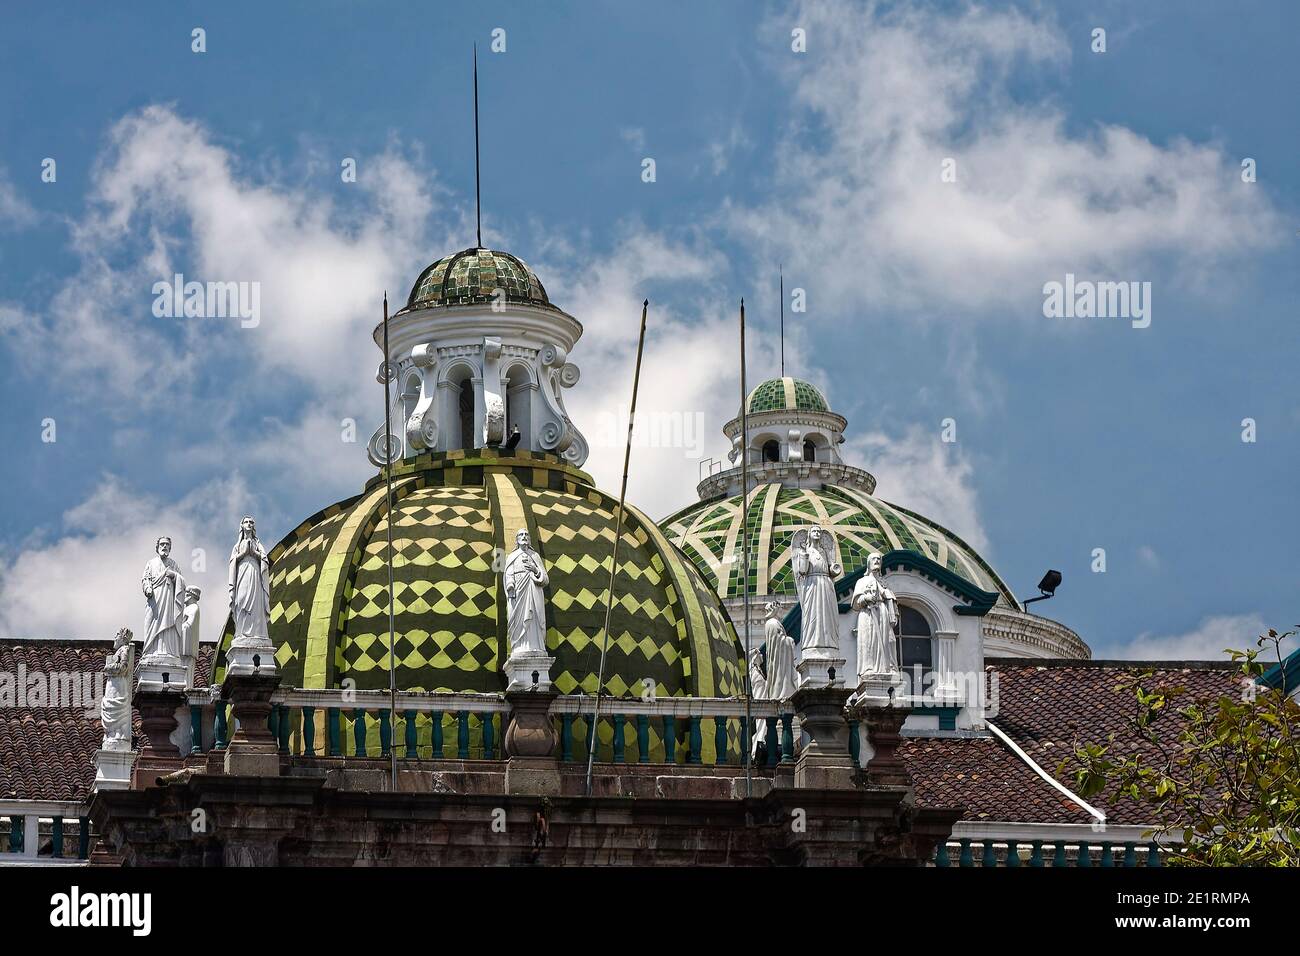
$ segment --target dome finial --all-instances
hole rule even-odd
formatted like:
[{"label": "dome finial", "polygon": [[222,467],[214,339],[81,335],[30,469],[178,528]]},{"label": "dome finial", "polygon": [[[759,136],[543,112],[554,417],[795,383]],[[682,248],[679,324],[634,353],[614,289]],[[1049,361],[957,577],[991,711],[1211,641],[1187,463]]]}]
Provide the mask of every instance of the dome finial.
[{"label": "dome finial", "polygon": [[473,91],[474,113],[475,143],[475,175],[476,197],[476,248],[483,248],[481,233],[480,167],[479,120],[477,62],[477,46],[475,42],[473,49]]}]

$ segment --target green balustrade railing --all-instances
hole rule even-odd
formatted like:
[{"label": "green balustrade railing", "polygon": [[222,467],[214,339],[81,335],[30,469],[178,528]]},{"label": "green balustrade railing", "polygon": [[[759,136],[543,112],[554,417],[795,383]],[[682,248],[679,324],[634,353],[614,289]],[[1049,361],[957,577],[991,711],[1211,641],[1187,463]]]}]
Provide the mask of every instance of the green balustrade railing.
[{"label": "green balustrade railing", "polygon": [[[1064,842],[1046,843],[1051,855],[1049,864],[1042,839],[1025,842],[988,840],[980,841],[962,837],[937,845],[933,861],[935,867],[946,868],[953,866],[953,854],[956,850],[957,867],[1021,867],[1042,868],[1046,866],[1085,868],[1115,866],[1116,846],[1122,848],[1123,866],[1134,867],[1141,865],[1156,867],[1162,866],[1160,847],[1154,843],[1142,844],[1132,841],[1103,841],[1095,845],[1085,839],[1069,844]],[[1139,863],[1139,848],[1146,850],[1144,863]],[[999,846],[1005,847],[1005,855],[999,857]],[[1094,849],[1097,854],[1095,863],[1093,857]],[[979,846],[977,862],[976,842]],[[1073,861],[1069,860],[1073,848]]]},{"label": "green balustrade railing", "polygon": [[[275,692],[266,723],[280,754],[296,757],[390,757],[395,747],[399,759],[502,759],[510,706],[503,694],[459,694],[435,692],[399,692],[395,712],[387,691],[284,689]],[[584,761],[594,747],[597,761],[609,763],[666,763],[740,767],[760,725],[768,742],[765,760],[754,769],[768,771],[795,760],[797,747],[793,714],[772,701],[751,701],[747,723],[745,700],[730,698],[609,698],[595,723],[590,719],[595,700],[588,695],[560,695],[552,704],[551,716],[559,733],[561,761]],[[227,749],[233,730],[229,702],[205,695],[190,697],[191,729],[200,754],[205,735],[214,750]]]},{"label": "green balustrade railing", "polygon": [[[37,858],[55,860],[88,859],[90,851],[90,819],[67,809],[56,809],[50,805],[38,801],[30,812],[18,813],[9,808],[0,809],[0,815],[7,819],[8,834],[0,846],[0,856],[19,856],[29,859]],[[70,854],[68,821],[76,822],[76,855]]]}]

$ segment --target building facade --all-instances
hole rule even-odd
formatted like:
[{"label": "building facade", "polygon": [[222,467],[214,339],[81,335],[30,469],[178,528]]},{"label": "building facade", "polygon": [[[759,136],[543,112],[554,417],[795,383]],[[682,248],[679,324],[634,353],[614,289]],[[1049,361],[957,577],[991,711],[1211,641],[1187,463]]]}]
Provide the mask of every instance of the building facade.
[{"label": "building facade", "polygon": [[[265,620],[245,607],[230,615],[221,641],[188,662],[183,682],[142,682],[133,692],[129,751],[108,752],[98,712],[26,699],[0,716],[0,862],[92,861],[108,865],[449,864],[837,865],[1024,864],[1156,861],[1130,813],[1081,801],[1055,770],[1069,741],[1114,730],[1114,676],[1137,665],[1090,661],[1087,644],[1066,626],[1029,612],[986,560],[947,528],[876,495],[876,478],[840,455],[847,424],[813,385],[786,376],[761,383],[725,429],[733,460],[699,482],[700,501],[658,523],[602,489],[583,470],[589,445],[565,409],[564,393],[579,384],[580,321],[552,303],[536,273],[510,253],[474,248],[441,258],[420,273],[404,306],[374,332],[394,427],[377,430],[367,449],[378,473],[354,496],[325,505],[268,549],[261,567],[255,536],[233,557],[265,590]],[[753,680],[777,665],[753,646],[764,634],[790,638],[802,672],[806,639],[792,552],[797,536],[816,527],[828,535],[836,667],[780,696],[758,695]],[[855,586],[874,573],[897,605],[895,670],[873,696],[862,692]],[[66,657],[102,684],[107,645],[11,641],[5,662],[45,672]],[[1192,673],[1205,694],[1221,692],[1234,678],[1218,664],[1160,665],[1170,681]],[[185,824],[200,807],[215,820],[209,831]]]}]

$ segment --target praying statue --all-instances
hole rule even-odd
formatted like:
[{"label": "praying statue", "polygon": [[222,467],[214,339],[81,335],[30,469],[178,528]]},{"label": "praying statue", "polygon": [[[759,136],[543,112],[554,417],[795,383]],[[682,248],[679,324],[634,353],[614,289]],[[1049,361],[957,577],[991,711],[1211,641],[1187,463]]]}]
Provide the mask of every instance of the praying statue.
[{"label": "praying statue", "polygon": [[866,570],[856,583],[851,598],[851,608],[857,612],[857,667],[859,682],[869,675],[893,674],[899,670],[895,632],[899,619],[896,599],[892,591],[885,587],[880,577],[881,557],[879,553],[873,553],[869,556]]},{"label": "praying statue", "polygon": [[[780,620],[781,604],[771,600],[765,604],[766,620],[764,626],[764,641],[751,647],[748,659],[751,695],[754,700],[787,701],[798,688],[794,659],[795,651],[794,643],[785,630]],[[766,720],[759,720],[752,739],[752,749],[756,758],[766,753],[768,725]]]},{"label": "praying statue", "polygon": [[838,623],[838,602],[833,581],[842,571],[842,567],[835,559],[835,546],[829,532],[818,526],[796,532],[792,543],[794,572],[802,612],[801,631],[802,657],[807,658],[834,659],[839,655]]},{"label": "praying statue", "polygon": [[102,750],[129,751],[131,747],[132,714],[131,703],[132,668],[132,631],[123,627],[116,634],[112,652],[106,657],[104,671],[105,682],[100,704],[100,714],[104,732]]},{"label": "praying statue", "polygon": [[[756,643],[751,645],[747,659],[750,693],[754,700],[769,700],[764,667],[765,644]],[[751,752],[756,763],[761,761],[766,752],[767,740],[767,721],[761,718],[756,720],[751,739]]]},{"label": "praying statue", "polygon": [[507,602],[508,657],[529,654],[546,654],[545,588],[550,581],[540,556],[532,547],[527,529],[520,529],[515,536],[516,547],[507,557],[503,573]]},{"label": "praying statue", "polygon": [[142,577],[142,588],[147,605],[142,663],[179,663],[184,653],[185,644],[184,633],[186,584],[175,561],[171,559],[172,539],[164,535],[156,540],[154,557],[147,564]]},{"label": "praying statue", "polygon": [[783,701],[794,695],[798,685],[794,662],[795,649],[793,639],[789,637],[780,619],[781,605],[773,601],[764,605],[767,617],[764,625],[765,681],[765,692],[768,699]]},{"label": "praying statue", "polygon": [[234,624],[234,643],[249,646],[270,645],[269,629],[270,605],[269,595],[270,575],[269,559],[256,534],[254,518],[245,515],[241,521],[239,537],[230,554],[228,580],[232,616]]}]

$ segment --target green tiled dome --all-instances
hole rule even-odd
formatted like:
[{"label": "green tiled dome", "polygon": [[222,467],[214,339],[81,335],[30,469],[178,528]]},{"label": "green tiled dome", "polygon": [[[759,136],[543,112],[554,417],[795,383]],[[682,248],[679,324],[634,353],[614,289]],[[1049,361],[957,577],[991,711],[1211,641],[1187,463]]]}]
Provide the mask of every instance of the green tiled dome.
[{"label": "green tiled dome", "polygon": [[797,601],[789,552],[794,532],[817,524],[832,531],[846,576],[864,567],[872,551],[912,550],[936,562],[984,590],[1001,594],[999,602],[1017,608],[1016,599],[989,565],[957,536],[920,515],[848,487],[792,488],[772,482],[755,488],[746,507],[742,507],[740,496],[703,501],[664,520],[661,525],[670,539],[689,557],[720,598],[741,597],[741,519],[749,524],[751,594],[781,595]]},{"label": "green tiled dome", "polygon": [[418,278],[409,296],[407,310],[440,306],[483,303],[493,303],[497,288],[502,290],[506,301],[553,307],[538,277],[523,261],[508,253],[478,248],[471,248],[440,259],[425,269]]},{"label": "green tiled dome", "polygon": [[769,379],[757,386],[749,395],[747,401],[747,412],[751,414],[776,410],[798,410],[822,412],[828,412],[829,408],[825,398],[817,388],[806,382],[788,377]]},{"label": "green tiled dome", "polygon": [[[397,683],[400,690],[491,693],[504,690],[506,615],[497,557],[513,548],[515,532],[525,526],[547,569],[547,651],[557,659],[550,676],[561,693],[595,692],[618,499],[595,488],[586,474],[554,456],[533,452],[484,449],[420,456],[395,465],[393,543]],[[337,689],[349,677],[360,691],[388,688],[388,517],[384,478],[375,476],[360,495],[324,509],[289,534],[271,551],[271,633],[285,686]],[[604,691],[616,697],[640,694],[643,678],[653,679],[659,696],[730,696],[743,691],[742,657],[732,624],[702,577],[651,520],[630,506],[623,526]],[[228,622],[215,677],[220,682],[232,630]]]}]

